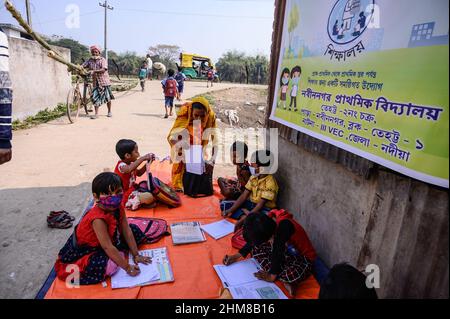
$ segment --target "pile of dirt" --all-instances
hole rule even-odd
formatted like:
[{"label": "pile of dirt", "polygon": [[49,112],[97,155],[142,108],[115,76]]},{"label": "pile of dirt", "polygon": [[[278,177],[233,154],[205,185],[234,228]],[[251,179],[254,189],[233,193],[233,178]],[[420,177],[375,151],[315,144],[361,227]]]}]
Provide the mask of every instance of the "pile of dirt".
[{"label": "pile of dirt", "polygon": [[[250,128],[248,127],[259,128],[264,127],[267,109],[267,98],[268,90],[264,88],[237,87],[218,91],[210,92],[205,96],[213,106],[218,119],[225,125],[239,128]],[[233,122],[230,124],[230,120]]]}]

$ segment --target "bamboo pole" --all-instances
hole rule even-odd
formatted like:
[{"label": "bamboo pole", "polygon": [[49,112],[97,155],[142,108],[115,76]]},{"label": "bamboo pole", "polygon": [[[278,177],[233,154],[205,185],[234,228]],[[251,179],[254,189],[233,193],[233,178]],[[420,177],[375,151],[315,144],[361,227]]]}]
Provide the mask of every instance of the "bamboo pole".
[{"label": "bamboo pole", "polygon": [[69,71],[70,72],[74,72],[78,74],[83,77],[88,75],[90,73],[80,65],[73,64],[65,60],[63,56],[58,51],[54,49],[41,37],[36,33],[33,30],[23,18],[21,15],[9,0],[5,0],[5,6],[6,8],[29,35],[48,51],[47,55],[51,58],[67,66]]},{"label": "bamboo pole", "polygon": [[47,54],[49,57],[67,66],[69,71],[70,72],[74,72],[84,77],[88,75],[89,73],[87,70],[82,67],[82,66],[71,63],[65,60],[65,59],[58,55],[52,50],[50,50]]}]

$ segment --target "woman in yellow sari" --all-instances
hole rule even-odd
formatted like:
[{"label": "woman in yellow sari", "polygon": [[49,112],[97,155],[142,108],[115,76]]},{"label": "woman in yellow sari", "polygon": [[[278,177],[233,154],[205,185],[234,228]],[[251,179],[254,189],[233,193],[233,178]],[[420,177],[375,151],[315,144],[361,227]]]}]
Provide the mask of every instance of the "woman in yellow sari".
[{"label": "woman in yellow sari", "polygon": [[[187,141],[189,141],[189,145],[202,145],[203,149],[211,142],[215,146],[218,139],[213,136],[204,136],[204,131],[208,129],[216,129],[216,115],[205,98],[199,97],[183,105],[177,114],[177,118],[168,136],[168,141],[171,147],[171,157],[173,165],[172,170],[172,186],[178,191],[183,191],[183,176],[185,172],[185,163],[181,160],[183,157],[183,149],[188,148]],[[209,161],[206,165],[206,173],[212,175],[213,169],[214,161]],[[199,127],[196,126],[194,131],[194,123],[200,123]],[[214,147],[211,156],[214,157]]]}]

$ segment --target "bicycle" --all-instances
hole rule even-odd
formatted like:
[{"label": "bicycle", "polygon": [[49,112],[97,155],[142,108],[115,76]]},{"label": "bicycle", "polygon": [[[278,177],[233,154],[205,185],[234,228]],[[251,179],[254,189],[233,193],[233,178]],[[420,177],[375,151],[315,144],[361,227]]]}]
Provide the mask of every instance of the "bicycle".
[{"label": "bicycle", "polygon": [[[76,80],[69,92],[67,96],[66,106],[67,108],[66,112],[69,120],[71,124],[75,123],[79,116],[81,107],[83,107],[87,116],[90,112],[92,112],[92,108],[88,107],[93,105],[90,98],[92,93],[92,84],[88,76],[84,77],[84,76],[77,75]],[[80,85],[83,84],[83,89],[81,93]]]}]

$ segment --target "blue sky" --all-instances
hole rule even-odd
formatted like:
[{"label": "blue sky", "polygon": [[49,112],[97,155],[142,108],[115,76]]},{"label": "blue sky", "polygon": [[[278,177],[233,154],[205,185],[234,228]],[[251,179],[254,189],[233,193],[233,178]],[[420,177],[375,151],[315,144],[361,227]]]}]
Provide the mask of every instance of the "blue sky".
[{"label": "blue sky", "polygon": [[[146,53],[149,46],[159,44],[177,44],[185,51],[211,56],[216,61],[226,50],[237,49],[251,54],[260,53],[270,56],[270,52],[274,7],[274,0],[116,0],[108,0],[109,4],[113,6],[115,10],[109,12],[109,49],[119,52],[134,51],[140,54]],[[95,43],[103,45],[104,10],[99,6],[99,0],[31,0],[33,24],[34,30],[47,35],[60,35],[77,40],[86,45]],[[71,4],[77,4],[80,9],[80,28],[71,29],[66,27],[66,7]],[[0,11],[0,22],[16,24],[14,20],[2,5]],[[12,0],[25,18],[24,0]]]}]

